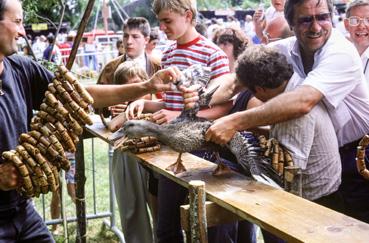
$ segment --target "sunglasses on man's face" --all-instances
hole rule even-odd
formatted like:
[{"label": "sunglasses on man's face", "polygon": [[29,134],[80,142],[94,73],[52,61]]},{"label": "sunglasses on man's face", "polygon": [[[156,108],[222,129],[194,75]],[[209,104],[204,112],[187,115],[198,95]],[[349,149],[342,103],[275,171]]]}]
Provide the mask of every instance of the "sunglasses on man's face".
[{"label": "sunglasses on man's face", "polygon": [[354,27],[359,25],[360,23],[364,23],[365,26],[369,26],[369,17],[367,17],[361,18],[356,16],[352,16],[348,18],[348,22],[350,26],[354,26]]},{"label": "sunglasses on man's face", "polygon": [[331,14],[329,13],[321,13],[323,14],[319,14],[310,16],[306,16],[297,18],[297,24],[302,26],[307,27],[311,26],[314,20],[318,22],[318,24],[325,24],[331,20]]}]

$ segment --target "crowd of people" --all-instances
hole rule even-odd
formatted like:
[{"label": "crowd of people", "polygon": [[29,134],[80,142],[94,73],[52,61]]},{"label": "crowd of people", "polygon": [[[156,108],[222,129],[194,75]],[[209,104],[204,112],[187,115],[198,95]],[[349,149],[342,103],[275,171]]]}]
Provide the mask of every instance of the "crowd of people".
[{"label": "crowd of people", "polygon": [[[230,17],[227,22],[221,23],[215,19],[207,21],[205,29],[197,20],[196,0],[154,0],[152,6],[159,22],[159,28],[153,28],[144,17],[131,17],[124,22],[122,41],[117,42],[118,56],[106,64],[101,70],[97,84],[85,87],[95,100],[94,108],[104,108],[113,117],[107,128],[114,132],[126,121],[143,112],[151,112],[156,123],[161,124],[168,123],[177,117],[183,109],[192,107],[199,98],[195,87],[181,87],[180,91],[172,89],[171,83],[181,76],[181,71],[197,63],[210,68],[211,76],[208,88],[219,86],[212,99],[209,107],[203,107],[197,115],[215,121],[206,133],[206,139],[223,145],[232,138],[236,131],[255,130],[260,126],[270,126],[269,136],[277,139],[291,154],[295,164],[302,169],[302,197],[365,222],[369,224],[369,181],[363,178],[356,167],[356,148],[361,138],[369,132],[369,75],[367,69],[369,57],[369,0],[355,0],[348,5],[345,16],[338,16],[331,0],[272,0],[268,10],[261,5],[241,23]],[[123,231],[127,242],[183,242],[179,206],[185,203],[188,193],[185,188],[141,165],[130,153],[115,151],[113,159],[113,176]],[[37,109],[53,75],[37,63],[27,58],[14,54],[17,49],[16,41],[25,35],[22,21],[23,13],[20,1],[0,0],[0,72],[1,86],[0,105],[5,108],[0,110],[0,152],[12,149],[16,146],[19,134],[28,130],[32,109]],[[52,237],[29,201],[15,190],[20,185],[19,176],[12,165],[0,158],[0,240],[16,241],[53,242]],[[208,230],[208,242],[256,242],[255,227],[246,220],[235,223],[213,227]],[[285,242],[263,230],[264,242]],[[53,51],[46,48],[42,57],[52,60]],[[36,39],[33,45],[35,50],[39,50],[40,40]],[[201,151],[194,151],[195,156],[205,156]],[[229,158],[231,163],[237,163],[235,159]],[[163,49],[156,46],[165,43]]]}]

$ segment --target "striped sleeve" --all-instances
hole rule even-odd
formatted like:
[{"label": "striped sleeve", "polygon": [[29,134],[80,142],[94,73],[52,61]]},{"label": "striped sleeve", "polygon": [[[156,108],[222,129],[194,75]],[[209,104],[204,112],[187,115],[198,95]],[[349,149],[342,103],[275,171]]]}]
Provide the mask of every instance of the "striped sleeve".
[{"label": "striped sleeve", "polygon": [[211,74],[211,79],[214,79],[226,74],[230,73],[228,57],[222,52],[224,51],[216,51],[211,54],[208,67],[209,66],[210,66],[212,71]]}]

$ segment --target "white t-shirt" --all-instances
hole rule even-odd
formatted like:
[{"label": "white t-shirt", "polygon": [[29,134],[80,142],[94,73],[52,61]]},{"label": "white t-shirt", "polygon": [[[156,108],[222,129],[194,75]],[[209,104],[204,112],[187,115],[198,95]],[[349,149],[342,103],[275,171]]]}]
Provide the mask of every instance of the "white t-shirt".
[{"label": "white t-shirt", "polygon": [[304,71],[303,65],[296,37],[292,37],[272,43],[271,46],[275,46],[280,49],[282,53],[286,55],[288,60],[293,66],[294,70],[303,80],[299,85],[309,85],[320,91],[324,95],[323,102],[327,109],[334,125],[339,145],[340,146],[357,140],[369,132],[369,91],[367,83],[363,74],[362,62],[355,47],[338,31],[333,29],[330,37],[325,45],[315,53],[314,60],[314,64],[312,70],[306,75]]},{"label": "white t-shirt", "polygon": [[362,53],[361,58],[363,66],[363,69],[364,75],[368,84],[369,84],[369,48],[368,48]]}]

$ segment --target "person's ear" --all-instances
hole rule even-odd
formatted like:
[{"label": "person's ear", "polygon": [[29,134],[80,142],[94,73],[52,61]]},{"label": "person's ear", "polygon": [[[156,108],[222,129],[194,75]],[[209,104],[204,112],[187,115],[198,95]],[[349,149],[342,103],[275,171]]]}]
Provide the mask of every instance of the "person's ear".
[{"label": "person's ear", "polygon": [[191,10],[187,9],[185,12],[185,16],[188,21],[191,22],[192,22],[193,14]]},{"label": "person's ear", "polygon": [[342,21],[344,21],[344,25],[346,30],[349,31],[349,23],[347,18],[346,18]]},{"label": "person's ear", "polygon": [[254,88],[256,92],[254,93],[258,93],[266,91],[265,90],[263,87],[256,85]]},{"label": "person's ear", "polygon": [[143,38],[145,39],[145,45],[147,45],[149,43],[150,37],[148,36]]}]

